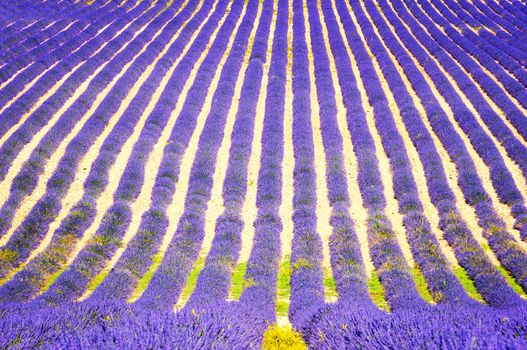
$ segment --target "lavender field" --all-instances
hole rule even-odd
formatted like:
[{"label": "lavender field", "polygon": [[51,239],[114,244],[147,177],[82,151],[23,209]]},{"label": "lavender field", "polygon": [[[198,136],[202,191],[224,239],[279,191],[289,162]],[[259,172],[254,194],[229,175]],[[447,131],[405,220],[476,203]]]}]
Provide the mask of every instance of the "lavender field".
[{"label": "lavender field", "polygon": [[527,2],[517,0],[0,0],[0,349],[527,349]]}]

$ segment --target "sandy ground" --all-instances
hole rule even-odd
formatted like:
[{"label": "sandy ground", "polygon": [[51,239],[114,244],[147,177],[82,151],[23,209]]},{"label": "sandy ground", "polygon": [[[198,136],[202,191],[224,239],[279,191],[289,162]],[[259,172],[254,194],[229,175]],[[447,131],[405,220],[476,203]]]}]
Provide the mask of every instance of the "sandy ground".
[{"label": "sandy ground", "polygon": [[[288,0],[288,7],[287,59],[286,68],[286,76],[284,101],[283,134],[283,155],[281,167],[282,167],[282,201],[279,211],[282,222],[281,243],[281,259],[280,264],[289,264],[292,250],[292,244],[294,225],[292,220],[293,210],[294,183],[293,178],[295,164],[294,151],[292,140],[293,106],[292,73],[292,42],[293,38],[292,27],[293,21],[292,0]],[[291,326],[288,315],[285,316],[277,315],[277,323],[281,326]],[[289,306],[289,300],[284,298],[278,298],[276,302],[284,302]],[[276,9],[273,20],[273,35],[276,19]],[[279,290],[276,294],[280,294]]]}]

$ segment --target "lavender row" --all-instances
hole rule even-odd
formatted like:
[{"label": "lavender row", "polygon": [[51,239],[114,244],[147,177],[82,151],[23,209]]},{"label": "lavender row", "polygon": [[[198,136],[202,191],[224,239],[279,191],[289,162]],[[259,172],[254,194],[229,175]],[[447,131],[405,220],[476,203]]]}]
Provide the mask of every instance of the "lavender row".
[{"label": "lavender row", "polygon": [[[59,47],[41,56],[38,61],[34,61],[34,58],[26,54],[13,60],[0,69],[0,76],[3,82],[5,81],[21,68],[28,66],[6,85],[2,89],[2,93],[0,97],[0,104],[5,105],[10,101],[28,84],[35,78],[60,61],[62,62],[56,66],[61,67],[60,73],[65,74],[67,68],[73,68],[76,64],[75,60],[71,58],[72,52],[86,42],[90,43],[90,40],[97,36],[99,30],[125,14],[124,6],[108,13],[101,8],[101,11],[106,12],[103,16],[75,38],[71,38]],[[18,112],[26,111],[32,104],[18,102],[13,105],[18,105]],[[52,74],[44,74],[42,81],[48,79],[52,82],[60,80],[54,79]],[[79,56],[79,54],[72,56],[75,57]],[[31,88],[35,90],[36,86]],[[46,86],[48,89],[51,85]],[[31,62],[29,66],[26,65]]]},{"label": "lavender row", "polygon": [[288,51],[287,35],[288,29],[288,0],[278,0],[277,5],[276,23],[272,46],[272,54],[269,71],[269,78],[265,100],[265,111],[262,132],[262,145],[256,197],[257,217],[254,223],[243,223],[254,225],[254,233],[252,249],[247,264],[244,279],[252,282],[242,292],[240,299],[240,307],[268,322],[273,322],[276,318],[275,299],[276,295],[278,268],[280,256],[280,238],[282,230],[282,225],[279,213],[279,209],[282,199],[281,195],[282,187],[281,169],[283,154],[283,132],[286,74]]},{"label": "lavender row", "polygon": [[[15,267],[26,258],[34,247],[46,233],[49,225],[60,210],[61,201],[69,186],[74,180],[77,166],[92,144],[104,129],[111,118],[117,111],[121,102],[145,68],[148,63],[143,60],[136,60],[111,90],[87,121],[80,131],[67,146],[65,153],[47,184],[46,193],[35,205],[24,221],[15,231],[3,250],[15,252],[16,256],[9,259],[2,259],[1,275],[5,276],[11,267]],[[46,158],[39,158],[43,154],[52,154],[43,147],[35,150],[35,156],[29,159],[15,179],[12,191],[6,203],[2,209],[2,219],[8,222],[25,196],[30,194],[34,186],[28,190],[28,176],[33,175],[35,186],[38,179],[38,172],[29,173],[35,170],[37,164],[45,162]],[[147,29],[136,38],[135,45],[130,45],[107,66],[108,70],[106,75],[102,75],[106,81],[104,85],[110,83],[113,75],[128,62],[135,57],[140,49],[150,41],[157,30],[169,17],[170,13],[166,12],[156,18]],[[97,190],[101,191],[105,184],[97,181],[92,181]],[[157,12],[154,7],[151,12],[154,16]],[[48,140],[44,139],[42,144],[47,145]],[[60,134],[53,135],[49,132],[48,136],[60,136]],[[55,127],[60,128],[61,123],[57,123]],[[150,60],[154,60],[156,56],[150,56]]]},{"label": "lavender row", "polygon": [[[522,66],[501,50],[497,49],[486,43],[470,31],[467,31],[466,38],[459,34],[456,30],[452,28],[447,20],[446,20],[427,2],[422,1],[421,6],[430,18],[444,28],[447,36],[461,48],[477,60],[482,65],[491,72],[506,86],[513,86],[507,82],[514,78],[510,77],[506,72],[507,71],[517,79],[516,84],[512,84],[517,87],[519,82],[525,88],[527,85],[527,74]],[[432,23],[426,18],[420,15],[422,24],[428,23]],[[407,6],[411,8],[415,8],[415,3]],[[420,14],[422,11],[415,10]]]},{"label": "lavender row", "polygon": [[[132,240],[120,260],[93,294],[91,300],[112,300],[125,301],[130,295],[140,279],[148,268],[151,262],[150,258],[158,249],[163,233],[167,230],[168,222],[164,210],[155,202],[152,207],[143,214],[141,225],[136,235]],[[181,76],[188,76],[195,60],[192,56],[197,55],[205,46],[206,35],[210,33],[215,26],[222,9],[221,7],[215,13],[197,38],[196,43],[191,50],[189,56],[184,59],[169,82],[166,91],[174,90],[179,93],[185,80]],[[147,139],[143,141],[143,145],[135,150],[134,154],[138,155],[146,160],[148,153],[152,148],[168,119],[171,109],[164,109],[159,103],[153,113],[153,118],[146,132]],[[143,176],[144,168],[139,168],[139,164],[129,164],[127,171],[123,176],[120,184],[121,194],[116,193],[117,197],[134,198],[138,195],[139,186],[131,186],[137,191],[130,191],[128,178],[131,174],[133,178]],[[196,26],[204,19],[194,16],[192,26]],[[161,112],[162,119],[155,117],[158,109],[166,112]],[[204,17],[207,13],[201,9],[197,16]],[[165,93],[161,100],[171,97]],[[175,104],[177,95],[172,98]],[[212,4],[208,3],[207,12]]]},{"label": "lavender row", "polygon": [[[237,77],[247,45],[247,41],[254,22],[259,2],[250,1],[245,5],[234,3],[224,25],[218,33],[218,38],[223,38],[222,42],[216,41],[211,48],[210,53],[203,62],[203,67],[212,67],[212,69],[201,69],[185,101],[181,115],[188,118],[177,120],[187,124],[193,131],[196,126],[197,118],[202,112],[203,104],[213,77],[226,48],[229,36],[235,35],[230,54],[222,68],[218,87],[214,93],[211,105],[216,107],[209,112],[203,129],[199,138],[198,148],[192,163],[184,209],[177,226],[175,234],[167,249],[160,265],[144,293],[138,302],[141,306],[158,309],[171,309],[175,304],[199,252],[204,235],[204,216],[210,196],[214,171],[211,165],[215,164],[217,151],[221,142],[225,120],[232,98]],[[237,32],[232,32],[241,14],[243,5],[247,8]],[[173,136],[176,145],[188,145],[188,140],[177,138],[175,129]],[[162,173],[166,168],[170,153],[166,152],[160,169]]]},{"label": "lavender row", "polygon": [[[131,133],[135,124],[149,102],[150,98],[166,72],[181,52],[187,33],[174,43],[162,60],[158,63],[126,110],[123,117],[117,124],[105,141],[101,152],[96,160],[84,185],[85,193],[83,197],[72,209],[55,234],[50,245],[44,253],[33,261],[0,291],[3,300],[26,300],[43,287],[47,276],[57,271],[66,261],[75,243],[92,222],[95,216],[95,202],[98,197],[108,182],[108,171],[121,147]],[[193,1],[177,16],[166,26],[165,30],[143,55],[142,59],[146,65],[153,61],[167,43],[183,21],[187,19],[192,11],[196,1]],[[119,186],[115,196],[125,215],[130,210],[123,194],[129,186],[140,187],[142,182],[142,177],[127,177],[134,168],[134,163],[130,162],[125,170],[125,175],[121,178]],[[149,118],[130,159],[143,161],[143,166],[148,155],[141,154],[141,147],[149,136],[148,128],[158,125],[154,113]],[[173,10],[167,9],[165,13],[170,17]],[[164,19],[162,16],[158,22],[163,23]],[[198,16],[194,23],[200,19]]]},{"label": "lavender row", "polygon": [[[9,27],[13,24],[18,20],[25,18],[26,16],[20,17],[21,14],[21,10],[28,6],[28,1],[15,2],[17,3],[9,2],[3,2],[0,6],[0,34]],[[31,17],[30,16],[31,7],[30,6],[27,13],[27,17]],[[40,8],[44,7],[40,2],[39,6],[34,6]]]},{"label": "lavender row", "polygon": [[[483,251],[474,238],[461,217],[455,204],[455,197],[448,184],[441,160],[433,142],[422,120],[402,82],[391,60],[378,58],[389,84],[396,95],[396,100],[400,101],[403,120],[422,161],[424,167],[431,200],[438,210],[440,217],[440,227],[443,231],[445,239],[453,248],[458,261],[467,272],[484,298],[490,305],[506,307],[520,303],[520,299],[505,282],[503,278],[487,259]],[[465,146],[454,139],[455,132],[450,124],[441,122],[447,118],[421,73],[398,42],[378,11],[371,6],[366,5],[369,14],[388,48],[392,53],[403,70],[417,96],[422,102],[429,121],[434,131],[450,154],[466,153]],[[365,35],[370,47],[377,57],[389,57],[381,43],[375,35]],[[353,2],[353,8],[356,13],[360,27],[373,33],[372,25],[365,16],[359,2]],[[466,164],[470,165],[470,162],[465,161],[458,166],[460,184],[464,187],[470,186],[463,179]]]},{"label": "lavender row", "polygon": [[[418,193],[416,183],[412,173],[411,165],[402,139],[393,120],[387,100],[370,58],[362,42],[359,37],[353,22],[346,18],[342,22],[346,27],[346,31],[351,48],[355,56],[361,76],[369,78],[363,80],[370,104],[374,106],[374,119],[385,151],[390,161],[395,196],[399,203],[399,211],[403,216],[403,222],[415,260],[425,277],[436,302],[468,302],[468,297],[462,287],[451,271],[435,236],[431,231],[430,224],[424,214],[423,206]],[[331,26],[328,25],[328,30],[338,32],[337,24],[332,14],[332,8],[330,4],[322,7],[326,17],[331,17]],[[330,42],[335,50],[341,49],[337,56],[345,55],[343,43],[335,40],[336,35],[330,35]]]},{"label": "lavender row", "polygon": [[[368,290],[367,282],[368,278],[365,271],[358,238],[354,227],[354,223],[349,213],[350,207],[350,198],[347,188],[347,175],[344,167],[343,148],[343,141],[338,127],[336,97],[330,69],[328,53],[324,44],[324,37],[316,3],[308,2],[310,32],[311,32],[311,49],[313,53],[316,89],[320,108],[320,117],[322,138],[326,159],[326,170],[329,201],[332,210],[330,223],[333,229],[330,239],[330,245],[332,268],[337,287],[339,298],[339,303],[352,307],[363,308],[373,307]],[[343,58],[347,56],[334,16],[326,13],[324,25],[327,27],[330,44],[334,45],[335,57]],[[324,9],[330,8],[329,10],[332,14],[331,3],[321,4]]]},{"label": "lavender row", "polygon": [[[478,140],[477,142],[473,141],[474,146],[486,162],[491,168],[491,174],[493,177],[493,183],[502,201],[510,205],[517,221],[516,225],[519,229],[527,218],[522,199],[520,194],[514,184],[512,177],[506,168],[497,149],[492,143],[490,139],[479,126],[474,118],[460,117],[458,118],[465,121],[461,124],[462,128],[467,132],[471,140]],[[526,150],[524,146],[511,133],[500,119],[481,98],[480,94],[475,91],[475,87],[472,85],[472,89],[464,88],[466,93],[468,89],[475,96],[474,99],[478,98],[474,104],[479,111],[481,116],[505,147],[511,157],[520,167],[525,175],[527,172],[527,165],[525,157],[522,156]],[[457,107],[457,114],[470,115],[469,110],[458,108],[459,98],[450,93],[449,96],[453,96],[454,102],[450,103],[453,107]],[[444,83],[447,80],[436,70],[434,75]]]},{"label": "lavender row", "polygon": [[[505,166],[501,156],[490,139],[479,126],[469,110],[464,107],[460,98],[450,87],[447,80],[441,73],[435,64],[429,62],[425,66],[426,54],[414,44],[412,38],[408,36],[410,49],[425,68],[426,72],[433,78],[439,91],[443,94],[453,110],[455,118],[463,129],[468,135],[474,147],[489,167],[493,184],[501,201],[509,204],[513,215],[517,219],[516,224],[522,234],[527,231],[527,227],[522,227],[527,219],[527,210],[520,194],[516,187],[511,174]],[[491,199],[484,189],[473,162],[464,146],[463,156],[459,157],[459,151],[455,153],[457,155],[456,164],[464,164],[459,172],[461,188],[468,203],[474,206],[481,226],[485,229],[485,234],[491,246],[501,262],[513,275],[523,287],[527,288],[527,256],[517,244],[511,234],[507,232],[506,225],[493,208]],[[388,18],[397,23],[397,18],[387,7],[383,6],[386,2],[382,1],[380,6],[385,8]],[[400,31],[400,37],[404,40],[403,34],[407,31]],[[463,142],[460,138],[456,141],[461,146]],[[406,13],[402,8],[399,14]],[[525,162],[525,157],[521,157]]]},{"label": "lavender row", "polygon": [[78,14],[82,14],[82,7],[76,6],[60,9],[58,14],[53,11],[45,18],[39,21],[29,28],[28,29],[6,38],[0,44],[4,53],[0,62],[3,63],[7,62],[6,57],[12,57],[18,53],[22,53],[27,50],[22,49],[25,47],[31,47],[31,45],[38,45],[39,42],[50,37],[42,36],[42,34],[48,34],[48,32],[54,33],[50,29],[56,27],[60,29],[62,24],[62,28],[75,20]]},{"label": "lavender row", "polygon": [[[4,178],[12,162],[23,148],[40,129],[49,122],[49,121],[75,92],[82,83],[91,77],[96,69],[113,59],[118,51],[128,42],[132,40],[134,33],[154,17],[155,12],[151,11],[141,14],[142,10],[138,8],[137,11],[132,11],[129,16],[125,16],[115,22],[97,39],[98,45],[104,45],[103,49],[97,54],[91,57],[91,52],[80,49],[79,63],[86,60],[57,90],[57,91],[29,116],[22,126],[11,135],[0,149],[0,178]],[[90,83],[87,88],[64,114],[59,123],[69,123],[53,130],[60,130],[63,138],[74,125],[89,108],[96,98],[98,93],[104,89],[109,80],[113,75],[113,71],[107,65]],[[18,101],[5,111],[1,116],[5,120],[19,117]],[[50,150],[55,148],[60,139],[48,139],[52,136],[47,136],[43,144],[47,144]],[[36,100],[45,90],[38,91],[38,86],[32,95],[30,92],[24,96]],[[118,30],[128,21],[133,21],[127,31],[117,35]],[[47,157],[46,151],[40,157]],[[42,84],[49,84],[49,81]],[[61,67],[56,67],[58,71]]]},{"label": "lavender row", "polygon": [[2,36],[0,40],[0,47],[4,53],[9,50],[22,41],[35,35],[40,32],[45,28],[51,25],[58,20],[59,16],[55,13],[53,13],[53,9],[49,9],[50,13],[49,15],[40,19],[32,25],[25,29],[7,36]]},{"label": "lavender row", "polygon": [[48,26],[43,26],[39,32],[32,35],[26,39],[18,38],[14,44],[9,47],[9,51],[4,52],[0,58],[0,64],[6,63],[26,53],[33,52],[38,53],[33,55],[37,60],[43,54],[60,45],[68,39],[65,33],[68,33],[68,27],[74,26],[77,22],[85,27],[90,23],[82,19],[90,17],[88,17],[97,7],[87,9],[81,8],[72,8],[60,17],[54,18],[53,22],[48,24]]},{"label": "lavender row", "polygon": [[[169,197],[167,196],[164,203],[156,202],[143,214],[138,231],[117,263],[94,293],[90,300],[114,300],[120,302],[126,301],[131,295],[139,280],[149,268],[151,263],[151,257],[156,253],[162,238],[168,226],[168,219],[165,213],[165,209],[169,202]],[[134,149],[131,159],[139,158],[146,162],[146,158],[156,142],[164,128],[195,62],[207,43],[208,37],[214,29],[225,10],[226,3],[219,3],[217,8],[199,34],[190,50],[176,68],[150,118],[144,128],[144,136]],[[136,184],[131,184],[134,191],[128,192],[129,176],[143,178],[145,169],[141,167],[141,163],[129,162],[121,181],[118,191],[123,199],[127,198],[131,200],[137,196],[139,189]],[[176,45],[182,45],[181,50],[192,33],[207,15],[212,5],[210,2],[195,15],[181,34],[181,42]],[[164,187],[158,185],[153,188],[153,192],[165,191]],[[180,51],[174,55],[179,56]]]},{"label": "lavender row", "polygon": [[302,332],[309,349],[325,350],[358,348],[371,349],[391,348],[396,349],[462,349],[467,348],[490,349],[521,349],[527,345],[525,335],[525,308],[518,308],[506,311],[480,307],[465,307],[455,306],[431,308],[417,312],[395,312],[388,314],[366,310],[358,310],[342,305],[331,305],[314,317],[313,322],[307,327]]},{"label": "lavender row", "polygon": [[[520,1],[515,1],[515,0],[512,2],[517,6],[515,7],[519,7],[521,11],[525,13],[526,15],[527,13],[527,8],[525,8],[524,3]],[[518,2],[520,3],[518,4],[517,2]]]},{"label": "lavender row", "polygon": [[[510,58],[514,60],[522,67],[527,67],[527,55],[501,38],[492,34],[485,29],[481,28],[477,31],[478,35],[474,34],[472,30],[467,29],[463,22],[459,18],[465,21],[462,10],[457,2],[451,1],[441,2],[433,0],[433,3],[437,10],[447,21],[443,26],[447,28],[453,23],[460,28],[462,28],[462,34],[481,48],[495,59],[499,59],[501,64],[510,72],[516,72],[513,67],[514,62],[510,62]],[[481,27],[478,22],[467,16],[470,19],[476,23],[470,25],[474,28]],[[447,33],[450,33],[451,29],[447,29]]]},{"label": "lavender row", "polygon": [[518,0],[519,1],[514,0],[513,2],[512,0],[513,5],[520,11],[527,15],[527,8],[526,8],[524,3]]},{"label": "lavender row", "polygon": [[0,341],[0,348],[21,349],[29,349],[38,348],[44,350],[75,349],[172,349],[210,349],[255,350],[261,348],[261,336],[268,324],[249,315],[245,315],[233,305],[224,305],[211,309],[198,312],[189,310],[175,314],[172,310],[164,312],[149,310],[135,310],[129,306],[110,303],[101,304],[89,303],[70,303],[56,307],[40,308],[34,305],[2,305],[3,314],[0,323],[3,332]]},{"label": "lavender row", "polygon": [[260,90],[263,71],[263,66],[266,62],[267,45],[273,10],[273,0],[264,1],[260,22],[256,31],[254,41],[241,91],[241,95],[231,138],[231,147],[229,151],[229,162],[223,186],[224,212],[216,221],[215,234],[205,265],[198,278],[194,291],[186,305],[187,309],[197,308],[203,309],[205,305],[216,304],[227,299],[231,280],[232,268],[236,262],[241,244],[241,233],[244,223],[241,216],[241,209],[243,205],[247,189],[248,164],[254,132],[254,126],[256,110]]},{"label": "lavender row", "polygon": [[[61,64],[56,65],[43,74],[41,78],[37,81],[19,98],[3,111],[0,125],[2,129],[6,131],[16,123],[38,100],[46,92],[75,66],[89,58],[100,46],[111,38],[111,29],[118,31],[117,26],[110,26],[100,36],[95,34],[99,31],[91,26],[80,35],[85,38],[91,33],[92,40],[87,40],[87,44],[77,51],[70,54],[74,48],[65,43],[56,50],[68,55]],[[47,67],[39,61],[35,62],[18,74],[15,79],[5,86],[2,91],[2,98],[1,102],[4,106],[32,80],[38,75],[42,73]],[[120,13],[121,8],[103,17],[100,21],[94,23],[104,25],[112,23],[116,25],[118,17],[125,18],[124,13]],[[147,6],[145,5],[133,13],[136,17],[141,9],[145,10]],[[43,58],[54,56],[58,58],[60,56],[50,53],[44,56]],[[6,69],[10,69],[9,64],[0,70]],[[18,62],[23,62],[25,58],[21,57]],[[8,77],[0,71],[0,76]],[[33,57],[28,59],[33,62]]]},{"label": "lavender row", "polygon": [[[138,234],[131,243],[116,267],[113,270],[99,288],[94,293],[92,300],[110,299],[115,298],[123,301],[129,296],[136,285],[139,278],[141,278],[148,268],[150,260],[149,257],[154,254],[159,245],[162,235],[167,229],[168,221],[163,210],[158,209],[155,204],[144,215]],[[228,99],[232,97],[228,92],[229,87],[227,85],[220,83],[223,88],[228,89],[222,91],[225,95],[216,96],[213,105],[219,105],[217,113],[222,114],[228,101],[222,101],[222,99]],[[205,65],[214,66],[218,64],[210,60],[216,53],[221,58],[221,50],[218,54],[218,49],[225,49],[213,45],[212,50],[209,55],[203,63]],[[229,74],[235,78],[235,74],[236,70],[233,66],[233,62],[229,60],[224,67],[227,70],[222,73],[223,76]],[[196,79],[205,79],[203,66],[202,65]],[[244,38],[241,38],[242,42],[239,49],[243,51],[244,47],[243,42]],[[217,124],[210,127],[222,130]],[[141,244],[146,241],[147,249]],[[214,135],[209,133],[209,137]],[[194,85],[194,89],[198,85]],[[175,133],[176,129],[172,131]]]},{"label": "lavender row", "polygon": [[[493,74],[496,79],[501,82],[510,95],[515,97],[523,107],[527,107],[527,102],[523,102],[523,99],[527,99],[527,91],[524,85],[527,85],[527,74],[522,71],[514,78],[509,75],[502,66],[489,57],[476,46],[465,40],[453,29],[451,32],[450,38],[439,31],[436,26],[420,9],[416,3],[405,1],[411,12],[416,19],[416,25],[410,24],[414,22],[412,16],[407,23],[419,33],[424,33],[417,24],[417,20],[426,27],[432,38],[442,47],[452,55],[474,78],[483,88],[497,103],[501,108],[505,109],[505,115],[522,114],[510,101],[507,96],[491,78],[480,68],[476,62]],[[401,3],[398,7],[397,3],[393,5],[397,9],[398,13],[405,17],[407,12]],[[446,55],[441,60],[451,66],[452,59],[448,59]],[[434,16],[434,21],[439,16]],[[460,78],[455,78],[458,82]],[[431,48],[430,45],[424,45]]]},{"label": "lavender row", "polygon": [[298,329],[305,322],[319,309],[324,305],[324,293],[322,263],[322,243],[317,228],[317,206],[316,173],[314,163],[314,145],[311,120],[310,79],[308,57],[308,49],[305,37],[306,27],[303,11],[303,5],[302,0],[294,0],[293,5],[293,41],[292,45],[293,59],[292,67],[293,105],[293,122],[292,126],[293,134],[292,138],[295,162],[293,176],[294,187],[293,206],[293,234],[291,258],[292,271],[291,276],[291,291],[289,315],[292,325]]}]

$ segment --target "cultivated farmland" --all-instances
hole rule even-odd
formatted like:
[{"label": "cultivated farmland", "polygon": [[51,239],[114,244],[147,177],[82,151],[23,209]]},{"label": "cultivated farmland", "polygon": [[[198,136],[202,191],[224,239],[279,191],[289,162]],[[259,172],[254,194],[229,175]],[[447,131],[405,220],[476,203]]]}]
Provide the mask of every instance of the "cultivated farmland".
[{"label": "cultivated farmland", "polygon": [[522,0],[215,0],[0,0],[0,349],[527,349],[527,4]]}]

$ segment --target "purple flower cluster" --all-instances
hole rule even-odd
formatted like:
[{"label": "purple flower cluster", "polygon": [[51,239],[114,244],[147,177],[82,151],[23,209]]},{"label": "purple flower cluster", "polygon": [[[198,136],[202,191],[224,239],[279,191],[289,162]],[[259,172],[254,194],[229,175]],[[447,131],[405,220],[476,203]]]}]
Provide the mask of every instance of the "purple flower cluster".
[{"label": "purple flower cluster", "polygon": [[310,349],[330,349],[335,350],[355,348],[370,349],[521,349],[526,347],[527,321],[524,307],[506,311],[501,311],[480,307],[444,306],[417,312],[402,310],[388,314],[375,310],[358,310],[339,304],[328,307],[317,314],[309,325],[302,330],[306,342]]},{"label": "purple flower cluster", "polygon": [[67,303],[55,308],[40,308],[34,305],[0,305],[0,326],[2,333],[0,340],[0,348],[21,349],[37,348],[44,349],[130,349],[160,348],[181,349],[259,349],[262,334],[267,326],[265,322],[228,304],[217,305],[214,309],[200,311],[188,310],[175,314],[171,311],[136,310],[128,306],[111,303]]},{"label": "purple flower cluster", "polygon": [[324,305],[324,295],[322,261],[322,243],[317,228],[317,216],[316,175],[314,161],[314,145],[311,121],[310,77],[308,65],[308,49],[305,37],[307,24],[302,11],[303,4],[301,0],[294,0],[293,5],[293,60],[292,64],[293,104],[293,145],[295,161],[294,172],[293,223],[294,222],[291,260],[292,271],[291,276],[291,291],[289,317],[293,326],[298,327],[315,312]]}]

